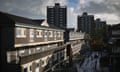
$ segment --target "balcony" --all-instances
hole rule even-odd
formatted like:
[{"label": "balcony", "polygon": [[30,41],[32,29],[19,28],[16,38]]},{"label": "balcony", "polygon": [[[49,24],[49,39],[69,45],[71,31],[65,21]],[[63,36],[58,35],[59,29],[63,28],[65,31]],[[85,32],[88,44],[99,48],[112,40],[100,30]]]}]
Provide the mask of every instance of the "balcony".
[{"label": "balcony", "polygon": [[84,33],[76,32],[71,32],[69,33],[70,39],[70,40],[74,40],[83,39],[84,37]]},{"label": "balcony", "polygon": [[[7,62],[9,63],[18,64],[22,64],[35,60],[45,56],[49,55],[53,53],[57,50],[63,49],[68,45],[66,44],[58,47],[54,46],[56,47],[52,47],[45,49],[42,51],[35,50],[37,48],[31,48],[34,49],[34,52],[30,53],[29,53],[26,55],[27,54],[23,55],[25,54],[20,54],[20,51],[19,50],[9,51],[7,53]],[[25,49],[28,50],[30,49]],[[26,52],[25,51],[25,53],[26,53]]]}]

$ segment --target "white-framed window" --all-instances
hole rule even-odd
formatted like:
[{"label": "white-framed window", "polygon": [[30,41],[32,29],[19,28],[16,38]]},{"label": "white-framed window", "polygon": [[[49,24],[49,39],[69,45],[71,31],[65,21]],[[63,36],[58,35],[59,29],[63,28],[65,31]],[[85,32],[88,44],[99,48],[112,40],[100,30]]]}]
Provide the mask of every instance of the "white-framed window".
[{"label": "white-framed window", "polygon": [[45,32],[44,30],[44,37],[46,38],[48,34],[48,33],[47,29]]},{"label": "white-framed window", "polygon": [[10,63],[11,61],[11,52],[7,52],[7,62]]},{"label": "white-framed window", "polygon": [[29,68],[30,72],[32,72],[32,66],[31,64]]},{"label": "white-framed window", "polygon": [[39,61],[36,61],[36,65],[35,72],[39,72],[39,69],[40,65]]},{"label": "white-framed window", "polygon": [[53,37],[53,31],[49,31],[49,37]]},{"label": "white-framed window", "polygon": [[56,41],[56,39],[57,34],[55,30],[54,32],[54,38]]},{"label": "white-framed window", "polygon": [[30,29],[29,32],[30,38],[30,42],[33,42],[34,40],[34,29]]},{"label": "white-framed window", "polygon": [[41,62],[41,66],[44,67],[45,67],[47,63],[45,62],[47,62],[46,59],[42,59]]},{"label": "white-framed window", "polygon": [[62,36],[61,35],[61,32],[58,32],[58,37]]},{"label": "white-framed window", "polygon": [[63,39],[63,32],[60,32],[61,37],[60,35],[61,39]]},{"label": "white-framed window", "polygon": [[42,37],[42,30],[36,30],[36,36],[37,38]]},{"label": "white-framed window", "polygon": [[60,55],[61,51],[59,52],[57,52],[58,60],[60,60]]},{"label": "white-framed window", "polygon": [[25,50],[20,50],[19,53],[21,54],[25,53]]},{"label": "white-framed window", "polygon": [[45,61],[43,60],[41,60],[41,65],[44,65],[45,63]]},{"label": "white-framed window", "polygon": [[37,46],[36,50],[40,50],[42,48],[38,47]]},{"label": "white-framed window", "polygon": [[65,51],[63,49],[62,54],[62,58],[64,55]]},{"label": "white-framed window", "polygon": [[32,53],[30,48],[29,50],[29,54],[31,54]]},{"label": "white-framed window", "polygon": [[26,28],[21,28],[17,27],[16,30],[16,37],[19,38],[25,38],[26,36]]},{"label": "white-framed window", "polygon": [[46,45],[49,47],[47,48],[51,47],[51,45]]},{"label": "white-framed window", "polygon": [[56,37],[56,31],[54,31],[54,37]]},{"label": "white-framed window", "polygon": [[23,72],[28,72],[28,68],[27,67],[23,69]]},{"label": "white-framed window", "polygon": [[48,38],[48,31],[46,29],[44,32],[44,40],[47,41],[48,41],[47,36]]},{"label": "white-framed window", "polygon": [[30,29],[29,31],[30,33],[30,37],[34,37],[34,29]]}]

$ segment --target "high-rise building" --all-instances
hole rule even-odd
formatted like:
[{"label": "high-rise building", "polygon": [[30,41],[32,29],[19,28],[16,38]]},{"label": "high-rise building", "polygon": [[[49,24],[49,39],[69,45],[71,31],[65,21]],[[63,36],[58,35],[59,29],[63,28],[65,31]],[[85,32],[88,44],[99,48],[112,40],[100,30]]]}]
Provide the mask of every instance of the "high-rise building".
[{"label": "high-rise building", "polygon": [[60,6],[60,4],[59,3],[55,3],[55,6],[48,6],[47,9],[47,20],[48,24],[53,25],[60,28],[65,29],[67,26],[67,10],[66,6]]},{"label": "high-rise building", "polygon": [[94,21],[94,16],[93,15],[89,15],[85,12],[81,15],[83,16],[78,16],[78,20],[77,31],[81,31],[87,33],[88,34],[92,34],[93,31],[94,33],[94,26],[95,28]]},{"label": "high-rise building", "polygon": [[102,29],[106,27],[106,21],[101,21],[99,18],[95,20],[95,30]]}]

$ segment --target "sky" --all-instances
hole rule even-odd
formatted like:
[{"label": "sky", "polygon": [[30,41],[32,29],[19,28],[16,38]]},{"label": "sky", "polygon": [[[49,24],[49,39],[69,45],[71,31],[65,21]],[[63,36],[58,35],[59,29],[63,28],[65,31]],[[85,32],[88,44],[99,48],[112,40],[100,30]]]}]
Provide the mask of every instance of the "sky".
[{"label": "sky", "polygon": [[54,6],[54,3],[60,3],[62,7],[63,6],[67,6],[67,23],[68,27],[72,28],[75,27],[76,29],[77,25],[77,17],[78,15],[82,15],[83,12],[88,12],[88,14],[93,15],[95,16],[95,20],[97,18],[101,18],[102,21],[107,21],[107,24],[116,24],[120,23],[120,0],[0,0],[0,11],[5,12],[16,15],[25,17],[35,19],[46,19],[46,7],[49,6]]}]

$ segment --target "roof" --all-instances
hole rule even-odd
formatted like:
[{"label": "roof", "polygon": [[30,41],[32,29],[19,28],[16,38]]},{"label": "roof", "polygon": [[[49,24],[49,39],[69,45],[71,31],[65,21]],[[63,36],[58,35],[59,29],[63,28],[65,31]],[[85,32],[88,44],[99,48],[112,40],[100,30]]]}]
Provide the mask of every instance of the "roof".
[{"label": "roof", "polygon": [[[41,26],[39,25],[43,22],[41,21],[44,21],[44,19],[40,20],[35,20],[23,17],[10,14],[2,12],[0,12],[0,15],[5,16],[14,21],[15,22],[22,23],[35,25],[36,27],[36,25],[39,26]],[[2,17],[1,16],[1,18],[2,18]]]},{"label": "roof", "polygon": [[[40,25],[44,23],[43,22],[46,20],[42,19],[31,19],[19,16],[13,15],[8,13],[0,12],[0,19],[5,20],[7,19],[8,21],[11,20],[12,20],[12,22],[16,23],[20,23],[22,25],[28,26],[26,25],[31,26],[40,27],[47,28],[60,29],[61,31],[61,29],[54,26],[55,25],[51,25],[48,27]],[[4,19],[2,18],[5,17]],[[6,20],[5,22],[7,22]]]}]

